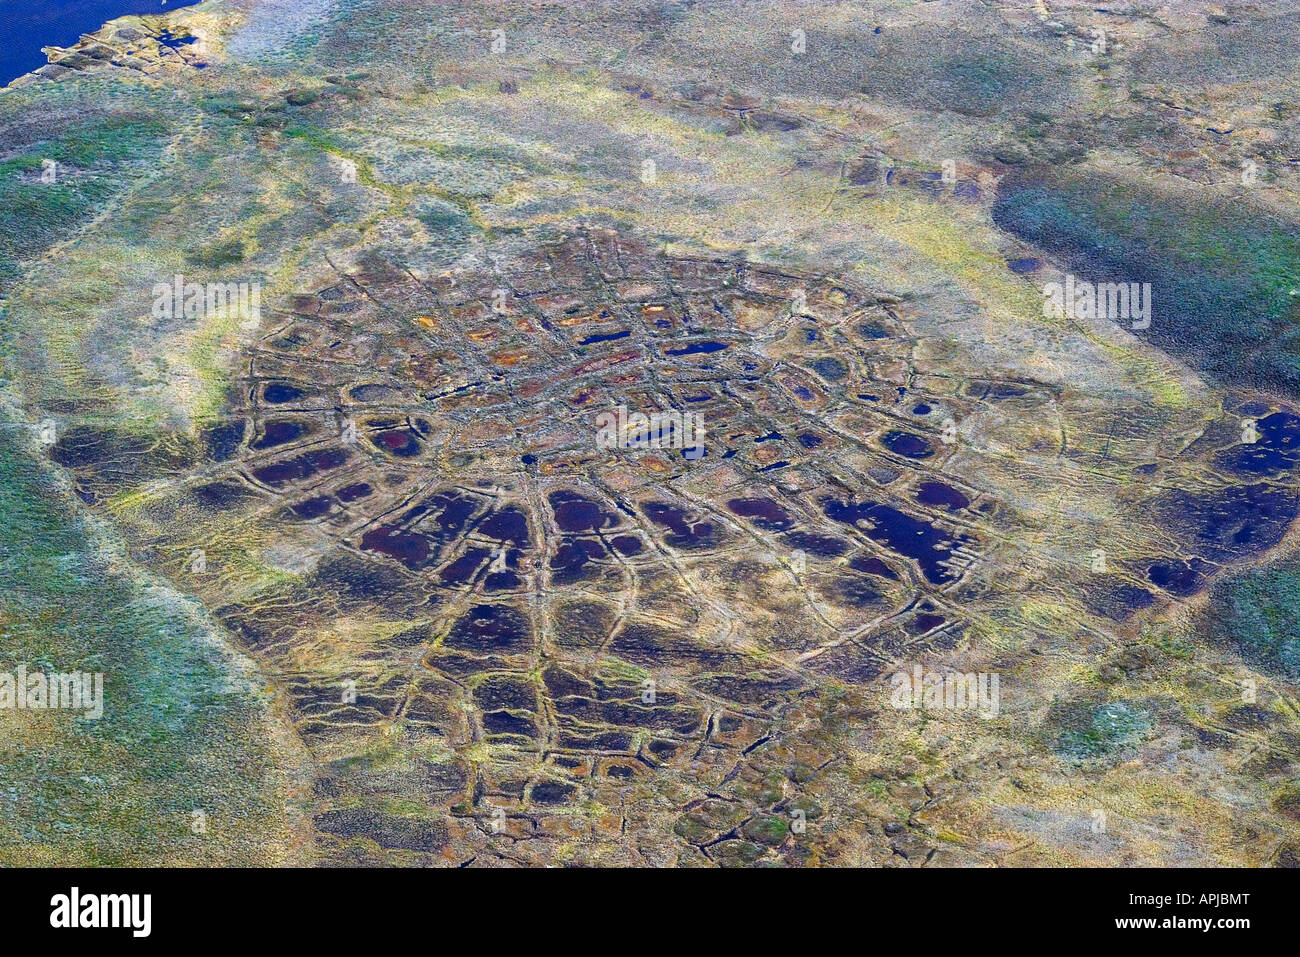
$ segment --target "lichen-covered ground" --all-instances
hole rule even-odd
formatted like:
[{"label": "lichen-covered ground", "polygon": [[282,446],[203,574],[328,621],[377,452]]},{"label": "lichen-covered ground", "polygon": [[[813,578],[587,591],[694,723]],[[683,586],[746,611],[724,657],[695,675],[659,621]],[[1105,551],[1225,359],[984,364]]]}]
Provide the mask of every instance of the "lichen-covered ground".
[{"label": "lichen-covered ground", "polygon": [[[105,718],[0,711],[3,862],[511,865],[1294,865],[1300,861],[1300,573],[1292,528],[1300,508],[1300,75],[1300,16],[1284,4],[979,2],[555,4],[360,0],[214,0],[172,13],[116,21],[0,93],[0,264],[5,436],[0,445],[0,669],[72,666],[106,673]],[[1043,287],[1064,278],[1151,283],[1150,325],[1044,312]],[[700,417],[704,454],[677,447],[602,448],[599,419],[616,408]],[[995,677],[995,707],[896,707],[896,674]],[[261,308],[158,309],[178,275],[187,283],[257,283]]]}]

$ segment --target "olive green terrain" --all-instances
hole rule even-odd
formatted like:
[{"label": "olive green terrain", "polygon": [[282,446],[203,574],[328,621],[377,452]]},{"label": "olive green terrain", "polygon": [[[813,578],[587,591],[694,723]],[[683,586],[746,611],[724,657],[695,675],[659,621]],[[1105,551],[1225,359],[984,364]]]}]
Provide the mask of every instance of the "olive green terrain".
[{"label": "olive green terrain", "polygon": [[[0,332],[6,402],[0,454],[0,667],[105,672],[105,717],[0,712],[4,863],[427,865],[1295,865],[1300,859],[1300,567],[1292,529],[1300,507],[1300,165],[1300,16],[1283,4],[1134,3],[1103,13],[1082,2],[603,3],[209,0],[189,9],[115,21],[0,93]],[[1064,276],[1153,284],[1151,326],[1044,314],[1042,288]],[[707,452],[598,446],[597,416],[617,407],[699,413]],[[998,676],[997,712],[893,705],[891,676],[917,668]],[[259,283],[261,306],[187,317],[154,308],[176,274],[196,283]]]}]

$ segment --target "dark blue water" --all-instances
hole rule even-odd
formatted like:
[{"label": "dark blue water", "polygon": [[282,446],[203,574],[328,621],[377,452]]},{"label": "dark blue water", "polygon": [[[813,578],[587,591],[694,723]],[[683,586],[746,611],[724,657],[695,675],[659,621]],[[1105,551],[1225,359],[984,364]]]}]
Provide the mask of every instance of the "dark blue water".
[{"label": "dark blue water", "polygon": [[0,85],[6,85],[17,77],[43,66],[48,62],[41,50],[43,46],[52,45],[66,47],[76,42],[82,34],[96,31],[107,21],[129,14],[155,14],[195,4],[196,0],[34,0],[0,0],[0,36],[5,40],[0,45]]}]

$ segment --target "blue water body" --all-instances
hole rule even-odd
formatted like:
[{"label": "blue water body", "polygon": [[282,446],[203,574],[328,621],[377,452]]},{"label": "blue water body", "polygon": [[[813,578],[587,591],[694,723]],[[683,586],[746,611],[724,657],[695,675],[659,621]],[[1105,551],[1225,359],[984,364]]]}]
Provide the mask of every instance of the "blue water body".
[{"label": "blue water body", "polygon": [[623,338],[630,335],[630,330],[624,330],[615,333],[607,334],[597,334],[586,337],[579,342],[579,345],[583,346],[611,341]]},{"label": "blue water body", "polygon": [[0,45],[0,85],[6,85],[14,79],[44,66],[48,62],[40,48],[50,45],[66,47],[76,42],[82,34],[96,31],[106,22],[124,15],[157,14],[195,4],[195,0],[59,0],[0,0],[0,36],[5,40]]}]

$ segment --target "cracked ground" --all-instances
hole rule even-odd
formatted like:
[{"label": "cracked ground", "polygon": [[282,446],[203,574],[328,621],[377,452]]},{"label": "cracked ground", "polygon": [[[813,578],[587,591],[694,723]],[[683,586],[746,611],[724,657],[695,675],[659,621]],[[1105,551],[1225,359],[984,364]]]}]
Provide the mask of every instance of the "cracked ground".
[{"label": "cracked ground", "polygon": [[[40,530],[6,540],[0,625],[15,661],[93,661],[106,672],[108,719],[89,729],[52,714],[19,716],[0,757],[18,784],[1,795],[12,853],[57,858],[76,840],[87,862],[359,865],[1295,865],[1300,856],[1293,531],[1300,504],[1300,355],[1291,351],[1300,251],[1296,228],[1297,76],[1275,37],[1297,38],[1300,19],[1281,5],[1142,4],[1104,16],[1082,3],[778,4],[600,6],[214,0],[164,15],[116,20],[0,94],[0,143],[12,216],[3,229],[5,413],[18,473],[6,508]],[[1151,326],[1044,312],[1043,286],[1066,275],[1153,283]],[[915,670],[998,677],[995,708],[897,707],[892,681]],[[702,454],[680,442],[597,442],[600,416],[616,410],[693,415],[703,424]],[[261,308],[192,314],[153,307],[175,276],[202,283],[258,283]],[[123,792],[135,797],[126,821],[110,808]],[[43,568],[72,569],[49,594]]]}]

